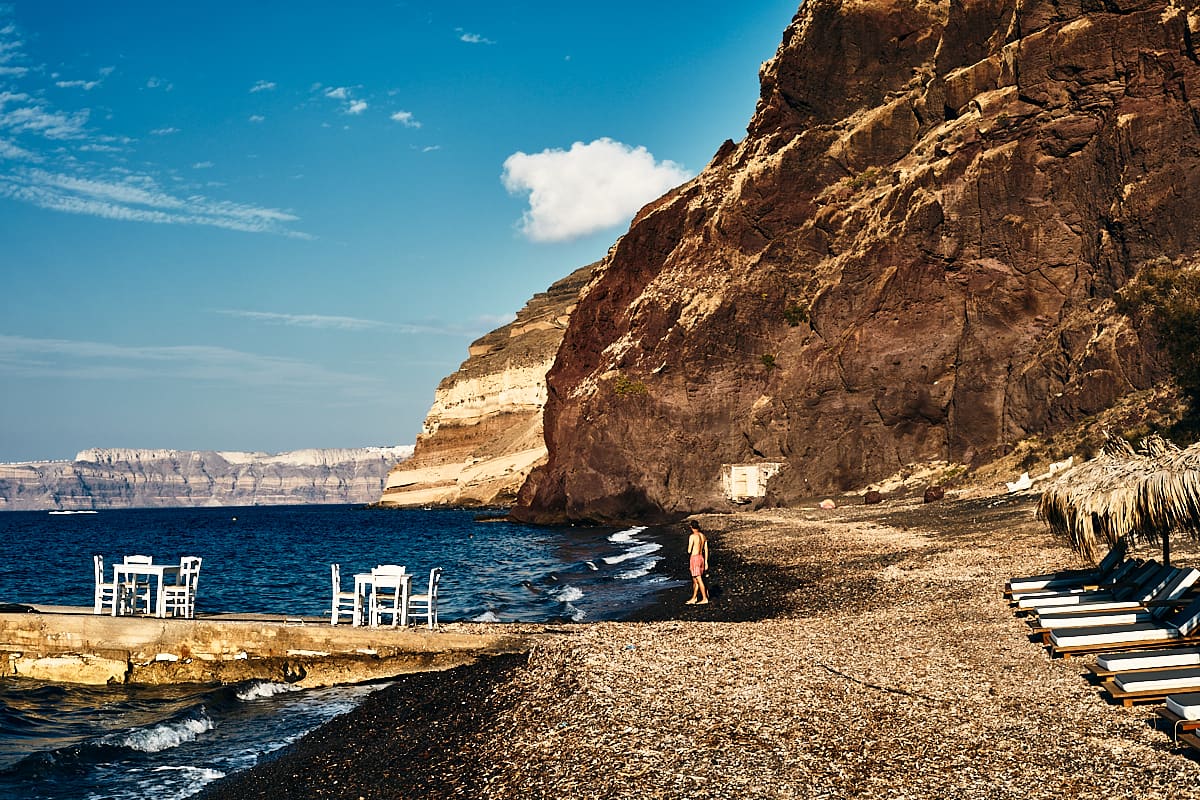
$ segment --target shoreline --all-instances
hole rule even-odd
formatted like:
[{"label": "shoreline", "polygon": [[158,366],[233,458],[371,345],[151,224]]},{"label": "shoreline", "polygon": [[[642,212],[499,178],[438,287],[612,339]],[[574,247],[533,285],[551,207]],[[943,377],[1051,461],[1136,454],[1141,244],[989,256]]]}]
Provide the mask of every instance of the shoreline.
[{"label": "shoreline", "polygon": [[[1004,578],[1080,564],[1033,516],[1033,499],[1004,497],[919,503],[698,515],[713,544],[713,604],[687,607],[683,587],[637,620],[517,627],[542,634],[530,654],[495,657],[449,671],[402,676],[346,715],[336,718],[251,769],[225,777],[194,796],[206,800],[305,798],[485,797],[490,798],[651,797],[879,797],[890,793],[911,798],[1178,797],[1200,789],[1200,766],[1165,733],[1151,727],[1152,707],[1123,708],[1108,702],[1083,677],[1085,659],[1051,660],[1000,596]],[[1195,545],[1176,551],[1179,564],[1200,564]],[[687,569],[684,561],[667,551],[668,572]]]}]

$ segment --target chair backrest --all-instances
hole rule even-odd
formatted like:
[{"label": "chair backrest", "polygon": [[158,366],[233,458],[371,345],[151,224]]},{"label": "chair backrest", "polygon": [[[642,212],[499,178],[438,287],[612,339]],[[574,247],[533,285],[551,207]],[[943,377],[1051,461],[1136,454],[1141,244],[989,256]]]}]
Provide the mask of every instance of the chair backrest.
[{"label": "chair backrest", "polygon": [[1190,635],[1200,624],[1200,597],[1197,597],[1187,606],[1179,610],[1170,623],[1176,628],[1185,636]]},{"label": "chair backrest", "polygon": [[123,559],[123,563],[128,564],[152,564],[153,562],[152,556],[146,555],[126,555]]},{"label": "chair backrest", "polygon": [[442,568],[438,567],[430,570],[428,593],[430,598],[436,597],[439,583],[442,572]]},{"label": "chair backrest", "polygon": [[1169,603],[1182,597],[1200,578],[1200,570],[1192,569],[1180,569],[1178,572],[1154,599],[1164,604],[1153,608],[1151,612],[1151,617],[1156,620],[1162,620],[1169,619],[1177,607]]},{"label": "chair backrest", "polygon": [[185,556],[180,560],[180,581],[186,585],[194,587],[197,582],[202,562],[202,558]]},{"label": "chair backrest", "polygon": [[387,575],[406,574],[407,572],[406,566],[390,564],[381,564],[372,569],[372,574],[383,574]]},{"label": "chair backrest", "polygon": [[98,554],[93,556],[94,562],[95,580],[96,584],[100,584],[104,583],[104,565],[103,556]]},{"label": "chair backrest", "polygon": [[336,563],[331,563],[331,580],[334,593],[337,593],[341,591],[341,587],[340,564]]},{"label": "chair backrest", "polygon": [[1097,572],[1101,575],[1106,575],[1112,572],[1124,560],[1127,550],[1125,538],[1121,538],[1116,545],[1112,547],[1098,565]]},{"label": "chair backrest", "polygon": [[1172,567],[1163,567],[1153,580],[1143,584],[1141,592],[1135,596],[1142,603],[1163,599],[1171,586],[1185,574],[1185,570]]},{"label": "chair backrest", "polygon": [[402,576],[407,576],[408,574],[405,566],[397,565],[379,565],[371,570],[373,584],[375,585],[376,589],[387,588],[399,590],[401,586],[401,581],[396,579]]}]

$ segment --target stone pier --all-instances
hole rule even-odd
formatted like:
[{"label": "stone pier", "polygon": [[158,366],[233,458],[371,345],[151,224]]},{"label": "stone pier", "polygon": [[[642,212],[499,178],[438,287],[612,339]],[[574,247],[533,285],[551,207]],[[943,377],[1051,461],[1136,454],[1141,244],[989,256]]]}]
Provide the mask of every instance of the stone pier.
[{"label": "stone pier", "polygon": [[531,636],[510,634],[493,626],[451,624],[432,632],[425,628],[375,628],[330,625],[328,618],[263,615],[212,615],[191,620],[95,615],[88,609],[32,605],[29,612],[0,613],[0,676],[85,684],[230,683],[254,679],[287,682],[306,688],[377,680],[407,672],[446,669],[489,655],[526,651],[533,645]]}]

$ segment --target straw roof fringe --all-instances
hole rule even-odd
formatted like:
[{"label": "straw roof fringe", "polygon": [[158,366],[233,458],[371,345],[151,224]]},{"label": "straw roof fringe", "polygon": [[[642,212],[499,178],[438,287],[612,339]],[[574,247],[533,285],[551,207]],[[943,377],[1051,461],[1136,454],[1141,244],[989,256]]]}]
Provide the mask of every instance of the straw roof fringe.
[{"label": "straw roof fringe", "polygon": [[1158,436],[1147,437],[1136,449],[1126,440],[1110,436],[1100,454],[1095,458],[1063,473],[1043,492],[1038,509],[1039,518],[1046,520],[1054,534],[1065,536],[1077,552],[1094,561],[1100,549],[1115,546],[1123,539],[1132,542],[1160,542],[1170,531],[1180,530],[1200,539],[1200,443],[1184,450]]}]

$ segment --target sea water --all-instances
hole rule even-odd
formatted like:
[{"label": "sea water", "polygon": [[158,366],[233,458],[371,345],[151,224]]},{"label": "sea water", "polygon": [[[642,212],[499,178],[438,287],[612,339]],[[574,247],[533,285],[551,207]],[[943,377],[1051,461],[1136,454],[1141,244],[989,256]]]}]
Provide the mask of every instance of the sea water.
[{"label": "sea water", "polygon": [[[382,563],[401,564],[420,577],[436,566],[444,570],[439,590],[439,619],[484,622],[571,622],[627,618],[653,603],[660,592],[676,585],[657,570],[665,537],[679,534],[652,528],[543,528],[498,521],[477,522],[475,512],[459,510],[373,510],[349,505],[227,508],[113,510],[90,514],[0,512],[0,603],[92,606],[94,553],[104,555],[106,566],[130,553],[149,554],[157,561],[174,562],[186,554],[204,558],[197,593],[198,613],[264,612],[297,616],[327,616],[331,593],[330,563],[340,563],[347,591],[353,574]],[[0,678],[0,798],[184,798],[221,776],[250,766],[334,716],[350,710],[379,685],[295,691],[289,685],[257,682],[231,686],[91,687]]]}]

